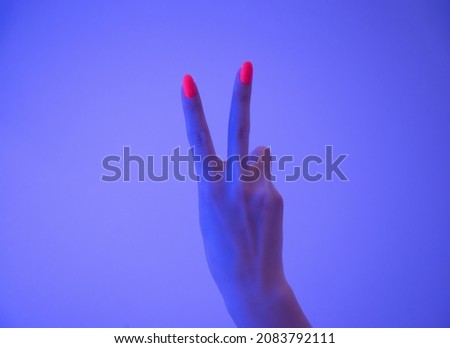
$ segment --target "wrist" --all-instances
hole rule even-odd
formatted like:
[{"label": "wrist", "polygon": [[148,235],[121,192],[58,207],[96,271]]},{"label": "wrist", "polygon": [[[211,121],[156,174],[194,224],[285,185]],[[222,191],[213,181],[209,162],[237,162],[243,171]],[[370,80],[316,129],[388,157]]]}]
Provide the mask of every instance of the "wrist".
[{"label": "wrist", "polygon": [[284,279],[266,288],[246,289],[235,295],[231,298],[224,298],[229,312],[235,323],[239,327],[311,327],[298,302],[293,291],[287,281]]}]

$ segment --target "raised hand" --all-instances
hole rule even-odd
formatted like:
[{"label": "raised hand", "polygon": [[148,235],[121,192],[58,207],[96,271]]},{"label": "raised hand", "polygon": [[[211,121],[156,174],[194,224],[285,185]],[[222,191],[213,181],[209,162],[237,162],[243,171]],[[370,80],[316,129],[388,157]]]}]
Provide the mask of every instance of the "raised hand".
[{"label": "raised hand", "polygon": [[228,134],[228,158],[224,162],[217,157],[204,114],[198,89],[191,75],[184,75],[182,91],[182,101],[188,138],[194,153],[199,159],[196,163],[196,170],[201,179],[198,186],[200,222],[206,256],[210,271],[224,299],[227,309],[237,326],[242,327],[309,327],[310,325],[299,305],[291,288],[285,278],[282,261],[282,240],[283,200],[270,179],[270,164],[271,158],[269,148],[257,147],[249,156],[250,103],[253,73],[253,68],[251,62],[245,62],[236,76],[231,106]]}]

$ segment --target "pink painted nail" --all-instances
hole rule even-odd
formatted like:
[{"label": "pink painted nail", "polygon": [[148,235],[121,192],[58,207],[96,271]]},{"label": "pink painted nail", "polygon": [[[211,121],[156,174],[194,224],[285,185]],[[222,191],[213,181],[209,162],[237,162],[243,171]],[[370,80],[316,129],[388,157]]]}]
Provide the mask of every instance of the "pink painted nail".
[{"label": "pink painted nail", "polygon": [[197,88],[195,83],[191,75],[186,74],[183,78],[183,91],[186,98],[191,98],[197,95]]},{"label": "pink painted nail", "polygon": [[252,82],[253,72],[253,67],[251,62],[247,61],[245,62],[244,62],[241,68],[240,75],[240,79],[243,84],[249,84]]}]

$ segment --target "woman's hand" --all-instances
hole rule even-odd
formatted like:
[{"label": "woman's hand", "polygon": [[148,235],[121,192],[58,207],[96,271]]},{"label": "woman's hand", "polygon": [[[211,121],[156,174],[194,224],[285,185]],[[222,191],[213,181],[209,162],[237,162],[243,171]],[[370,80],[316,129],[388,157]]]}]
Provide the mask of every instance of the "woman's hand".
[{"label": "woman's hand", "polygon": [[201,160],[196,162],[196,172],[200,174],[199,191],[199,201],[200,223],[208,265],[212,275],[223,297],[228,310],[237,326],[242,327],[310,327],[309,323],[302,311],[285,277],[282,262],[282,240],[283,200],[270,179],[270,148],[258,147],[248,156],[250,121],[250,102],[253,70],[251,62],[245,62],[236,76],[230,114],[228,134],[228,160],[223,162],[216,155],[203,110],[199,93],[192,76],[186,75],[183,80],[182,99],[188,137],[195,154]]}]

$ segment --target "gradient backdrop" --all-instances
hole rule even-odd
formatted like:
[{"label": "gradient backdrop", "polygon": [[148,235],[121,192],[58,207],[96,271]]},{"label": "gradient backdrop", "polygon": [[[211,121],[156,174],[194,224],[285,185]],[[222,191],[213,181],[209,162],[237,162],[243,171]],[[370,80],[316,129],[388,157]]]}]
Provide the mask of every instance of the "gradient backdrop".
[{"label": "gradient backdrop", "polygon": [[284,257],[287,276],[314,327],[450,327],[450,6],[448,1],[219,1],[0,1],[0,327],[226,327],[233,326],[207,268],[198,224],[196,186],[194,182],[138,183],[101,183],[101,159],[108,154],[121,154],[123,146],[131,146],[133,154],[162,156],[177,146],[188,149],[180,100],[182,74],[191,73],[197,81],[218,153],[225,155],[229,105],[235,73],[245,59],[254,62],[251,147],[271,144],[274,154],[294,154],[299,161],[308,154],[323,154],[325,145],[333,144],[336,153],[351,154],[341,167],[351,182],[276,183],[285,200],[285,240]]}]

